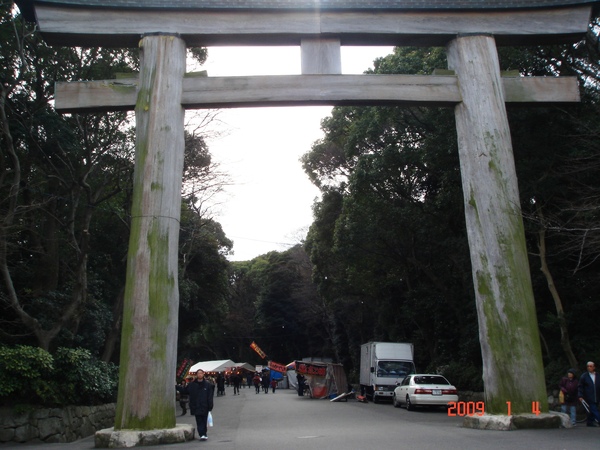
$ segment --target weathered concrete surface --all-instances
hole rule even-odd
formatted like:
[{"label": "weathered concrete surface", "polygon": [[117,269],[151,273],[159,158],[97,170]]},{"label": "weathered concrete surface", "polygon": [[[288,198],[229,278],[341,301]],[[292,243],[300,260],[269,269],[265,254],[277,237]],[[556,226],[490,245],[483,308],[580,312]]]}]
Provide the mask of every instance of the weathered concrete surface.
[{"label": "weathered concrete surface", "polygon": [[[537,415],[533,414],[523,414],[507,416],[501,415],[466,416],[463,422],[463,427],[481,430],[508,431],[522,429],[549,429],[565,427],[566,428],[571,428],[567,414],[551,412]],[[566,423],[562,416],[566,417]]]},{"label": "weathered concrete surface", "polygon": [[155,430],[114,430],[114,428],[110,428],[98,431],[95,435],[95,448],[128,448],[142,446],[149,446],[181,443],[194,440],[195,429],[193,425],[187,424],[178,424],[175,428]]}]

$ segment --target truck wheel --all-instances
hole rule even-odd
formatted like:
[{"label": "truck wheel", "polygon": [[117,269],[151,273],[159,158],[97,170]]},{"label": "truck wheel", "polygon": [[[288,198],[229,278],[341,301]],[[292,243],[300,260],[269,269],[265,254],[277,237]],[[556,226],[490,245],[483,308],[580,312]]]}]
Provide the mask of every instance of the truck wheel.
[{"label": "truck wheel", "polygon": [[406,407],[407,411],[413,411],[414,409],[414,404],[413,406],[411,402],[408,394],[406,397]]},{"label": "truck wheel", "polygon": [[378,397],[374,392],[372,398],[373,399],[373,403],[379,403],[379,401]]}]

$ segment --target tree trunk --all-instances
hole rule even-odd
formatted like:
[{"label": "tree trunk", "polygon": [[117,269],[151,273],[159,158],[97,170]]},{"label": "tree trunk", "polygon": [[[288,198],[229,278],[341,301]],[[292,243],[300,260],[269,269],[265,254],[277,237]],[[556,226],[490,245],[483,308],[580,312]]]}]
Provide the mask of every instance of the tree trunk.
[{"label": "tree trunk", "polygon": [[181,105],[182,87],[185,66],[186,50],[184,41],[176,35],[145,35],[141,41],[141,57],[136,116],[137,131],[131,230],[128,255],[121,344],[119,388],[115,424],[115,429],[133,429],[146,430],[171,428],[175,426],[175,389],[178,317],[178,242],[181,205],[181,187],[184,152],[184,111]]},{"label": "tree trunk", "polygon": [[544,275],[546,279],[548,287],[554,301],[558,319],[561,336],[561,345],[571,367],[576,368],[578,364],[570,343],[567,322],[565,318],[561,299],[554,283],[553,277],[547,264],[546,253],[546,242],[545,238],[546,232],[543,226],[543,217],[540,209],[538,207],[538,214],[542,220],[542,227],[538,234],[538,245],[540,261],[541,265],[540,269]]},{"label": "tree trunk", "polygon": [[116,345],[119,339],[119,336],[121,329],[123,315],[124,289],[121,289],[117,297],[113,310],[113,317],[112,326],[105,341],[105,343],[101,360],[106,362],[110,362],[113,356]]},{"label": "tree trunk", "polygon": [[458,76],[462,100],[455,108],[466,221],[478,315],[480,343],[482,351],[486,412],[493,414],[506,414],[510,403],[512,413],[532,413],[532,402],[538,402],[542,411],[548,410],[540,341],[526,248],[515,167],[496,47],[493,37],[485,35],[460,36],[448,45],[448,64]]}]

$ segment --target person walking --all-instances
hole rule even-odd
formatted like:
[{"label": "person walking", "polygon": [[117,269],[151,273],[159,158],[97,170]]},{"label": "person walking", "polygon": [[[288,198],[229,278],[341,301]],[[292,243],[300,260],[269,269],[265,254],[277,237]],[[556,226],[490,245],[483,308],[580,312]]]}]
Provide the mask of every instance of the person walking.
[{"label": "person walking", "polygon": [[587,372],[580,377],[578,391],[579,402],[585,401],[588,405],[589,409],[587,417],[587,427],[597,426],[600,421],[600,415],[598,409],[598,403],[600,400],[600,379],[595,371],[595,362],[589,361],[586,366]]},{"label": "person walking", "polygon": [[272,392],[272,393],[276,393],[275,392],[277,385],[277,380],[273,379],[272,379],[270,383],[271,384]]},{"label": "person walking", "polygon": [[256,393],[257,394],[259,394],[260,393],[261,379],[257,371],[253,378],[253,383],[255,387]]},{"label": "person walking", "polygon": [[232,375],[232,381],[234,389],[234,395],[238,395],[240,394],[240,390],[241,378],[239,374],[237,373],[236,373]]},{"label": "person walking", "polygon": [[267,372],[263,372],[262,380],[262,384],[263,390],[265,394],[268,394],[269,390],[270,382],[270,378]]},{"label": "person walking", "polygon": [[576,426],[576,409],[578,393],[578,379],[575,377],[576,373],[575,369],[570,368],[567,373],[567,376],[562,378],[559,384],[560,392],[562,394],[561,407],[561,412],[565,413],[569,412],[572,425]]},{"label": "person walking", "polygon": [[[182,416],[186,415],[187,411],[187,406],[189,402],[189,395],[178,392],[179,396],[179,402],[181,409],[182,407],[182,412],[181,416]],[[179,386],[184,387],[188,385],[193,379],[193,377],[189,376],[183,380]]]},{"label": "person walking", "polygon": [[222,373],[219,373],[217,377],[217,396],[221,395],[222,396],[226,395],[225,394],[225,379]]},{"label": "person walking", "polygon": [[176,389],[182,394],[188,394],[190,399],[189,405],[191,414],[195,416],[196,420],[198,434],[201,440],[205,441],[208,439],[207,432],[207,427],[208,413],[213,410],[214,390],[214,385],[208,382],[205,378],[205,372],[201,369],[196,372],[196,379],[185,386],[176,386]]}]

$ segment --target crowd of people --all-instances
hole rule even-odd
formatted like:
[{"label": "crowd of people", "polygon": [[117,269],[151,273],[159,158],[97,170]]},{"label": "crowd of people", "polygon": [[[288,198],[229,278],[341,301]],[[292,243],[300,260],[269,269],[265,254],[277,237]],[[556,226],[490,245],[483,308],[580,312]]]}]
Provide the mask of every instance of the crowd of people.
[{"label": "crowd of people", "polygon": [[[218,396],[225,395],[225,386],[233,386],[233,395],[240,395],[240,387],[249,387],[254,386],[256,394],[263,392],[267,394],[270,389],[275,393],[277,386],[277,380],[270,378],[268,371],[243,374],[239,372],[228,374],[219,373],[214,376],[207,376],[201,368],[194,376],[189,375],[180,383],[176,385],[179,403],[184,415],[190,410],[190,414],[195,416],[198,434],[201,440],[208,440],[208,426],[212,423],[210,415],[214,405],[213,401],[215,388]],[[586,365],[586,371],[577,379],[576,369],[569,369],[565,377],[561,379],[559,384],[560,392],[559,396],[562,412],[569,414],[572,425],[576,424],[576,411],[578,403],[582,404],[587,412],[587,427],[600,426],[600,414],[598,408],[600,400],[600,380],[595,370],[595,362],[589,361]],[[303,376],[298,373],[298,395],[302,396],[304,392],[305,380]]]},{"label": "crowd of people", "polygon": [[586,425],[589,427],[600,426],[600,414],[598,409],[598,405],[600,401],[600,380],[595,370],[595,362],[589,361],[586,365],[586,371],[578,379],[576,375],[576,370],[572,368],[567,371],[567,375],[560,380],[559,387],[560,388],[559,399],[562,413],[569,414],[572,425],[576,426],[576,412],[578,403],[583,405],[587,413]]},{"label": "crowd of people", "polygon": [[182,415],[186,415],[189,408],[191,415],[195,416],[198,434],[201,440],[207,440],[209,416],[214,404],[213,398],[216,389],[217,396],[225,396],[225,386],[233,386],[233,395],[240,395],[240,387],[244,388],[254,386],[257,394],[261,392],[268,393],[270,389],[274,394],[278,386],[278,380],[270,378],[268,371],[250,373],[235,372],[229,373],[218,373],[214,375],[207,375],[201,368],[194,375],[190,374],[176,386],[177,400],[182,410]]}]

